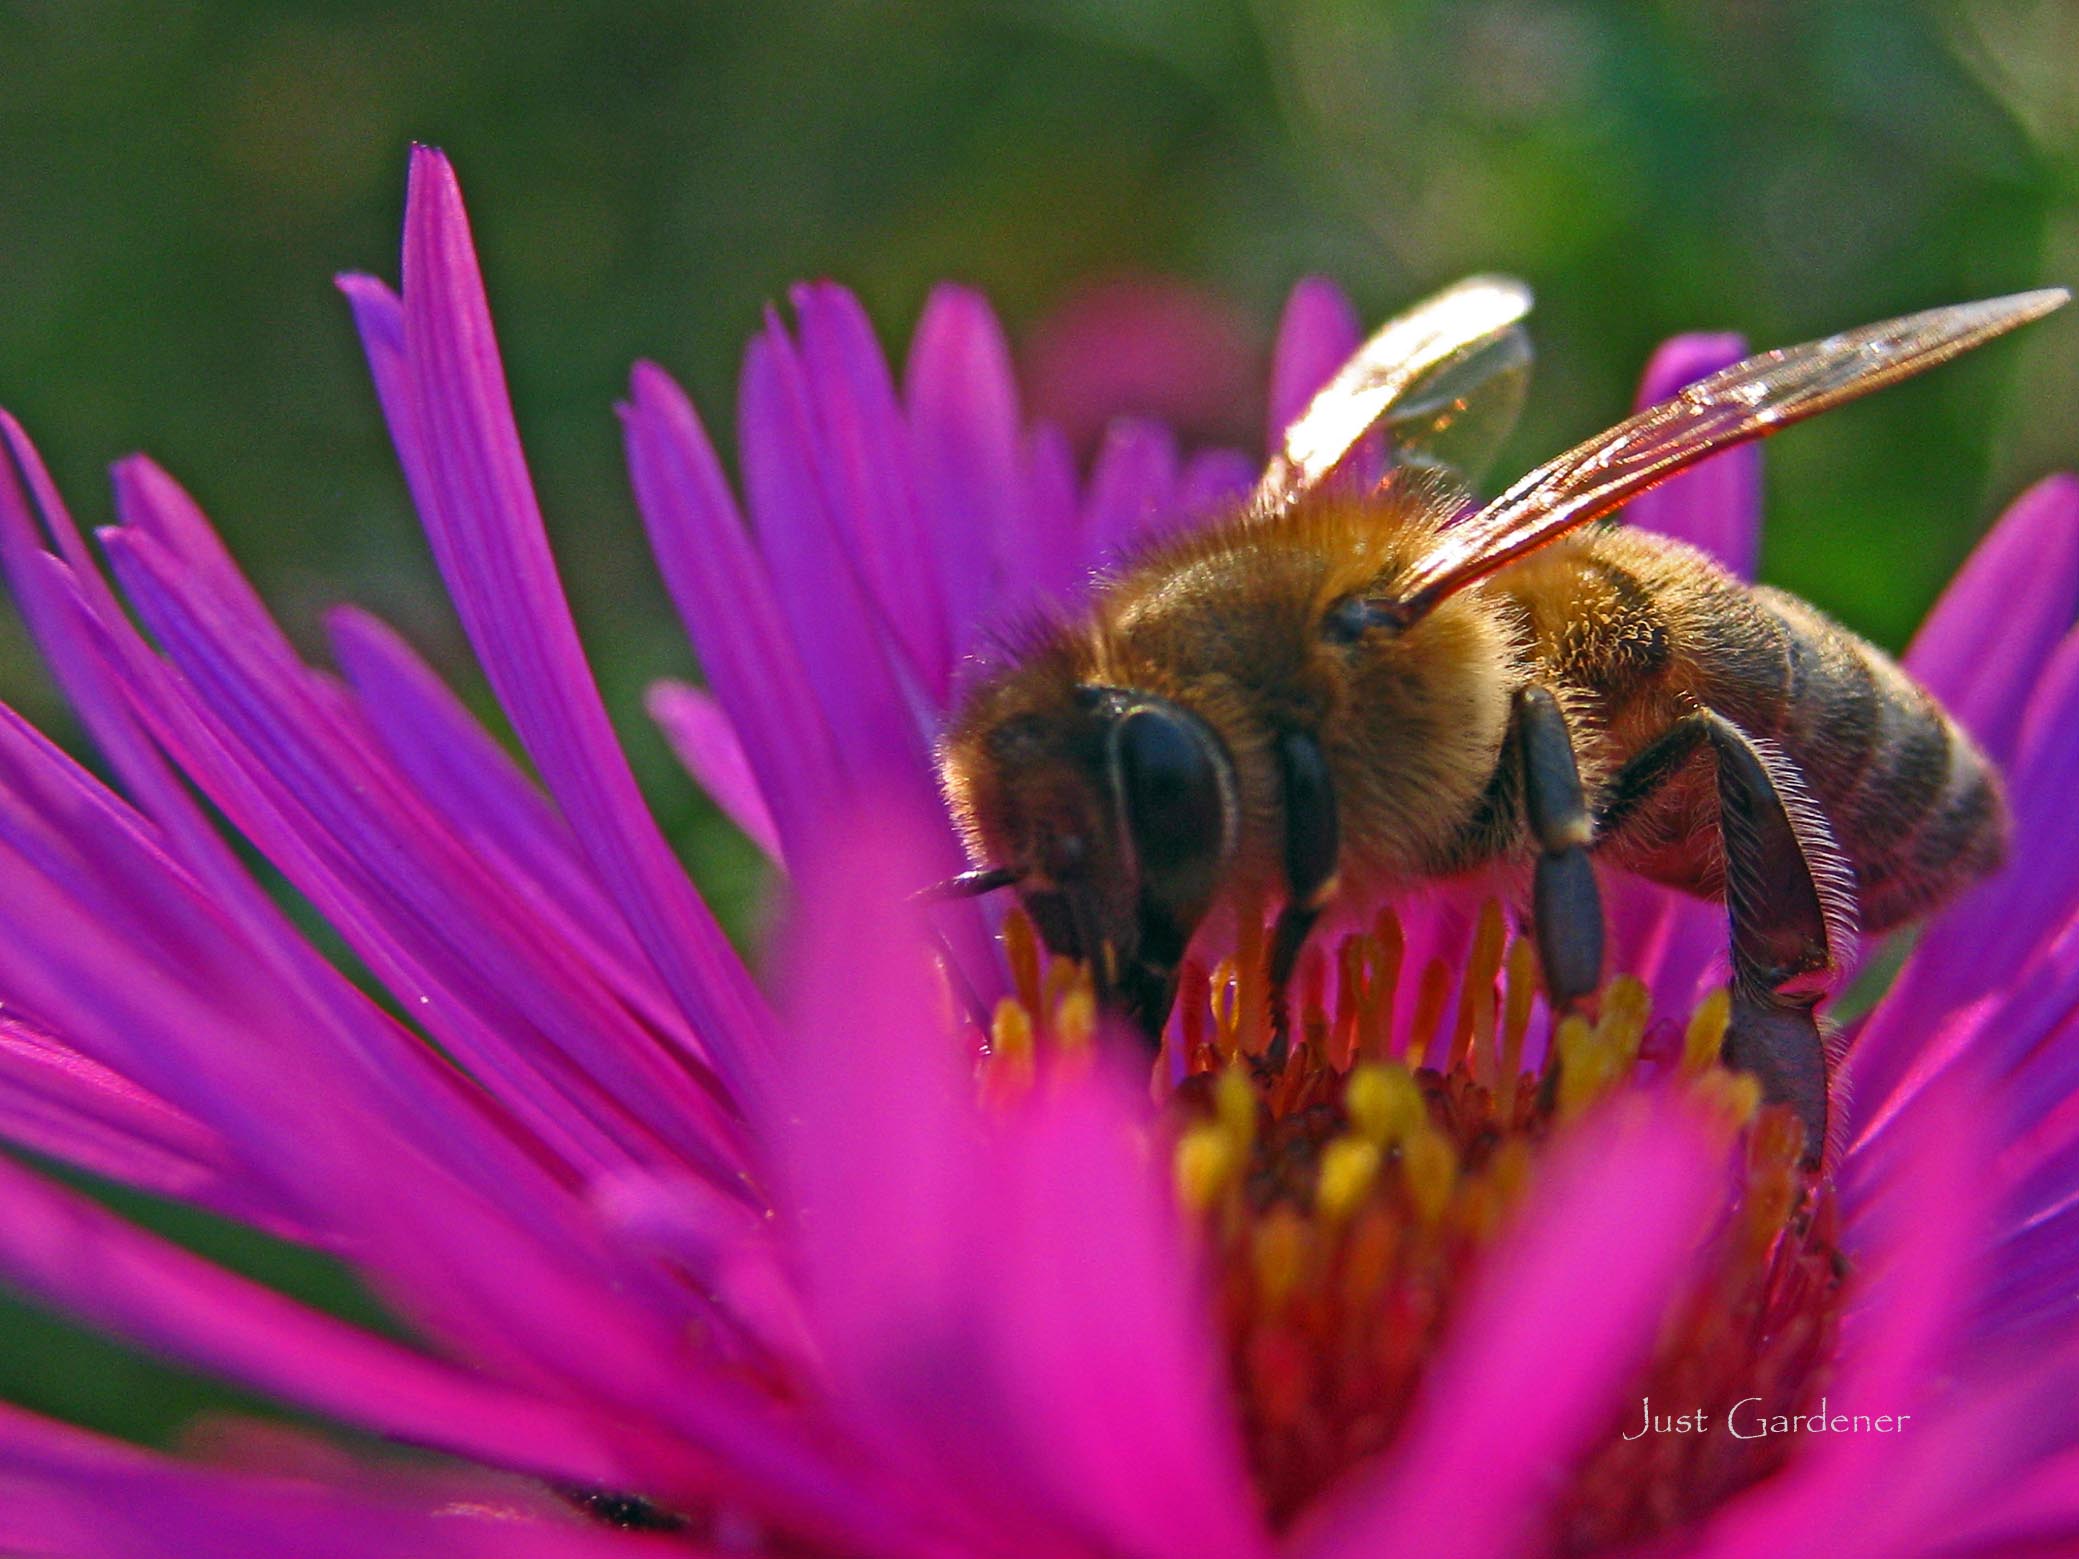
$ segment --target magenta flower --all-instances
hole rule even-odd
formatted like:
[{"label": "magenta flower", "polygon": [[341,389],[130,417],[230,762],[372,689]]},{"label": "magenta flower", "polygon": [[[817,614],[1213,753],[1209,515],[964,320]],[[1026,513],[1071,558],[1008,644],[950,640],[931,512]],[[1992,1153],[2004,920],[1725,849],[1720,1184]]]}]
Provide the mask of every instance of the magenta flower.
[{"label": "magenta flower", "polygon": [[[120,464],[104,574],[12,420],[0,480],[0,561],[37,640],[116,780],[112,786],[0,711],[0,1135],[23,1149],[238,1220],[348,1263],[405,1329],[400,1342],[327,1317],[144,1232],[29,1166],[0,1158],[0,1278],[85,1322],[361,1435],[231,1425],[174,1457],[0,1409],[0,1551],[52,1555],[1297,1555],[1607,1552],[1810,1555],[2062,1552],[2079,1539],[2079,1110],[2079,826],[2063,795],[2079,759],[2079,483],[2055,477],[2017,501],[1935,610],[1908,659],[2007,768],[2019,831],[2014,865],[1934,925],[1855,1032],[1841,1087],[1850,1134],[1833,1184],[1807,1183],[1775,1118],[1713,1061],[1718,912],[1633,884],[1613,892],[1615,986],[1551,1100],[1517,1081],[1548,1040],[1494,919],[1445,902],[1352,928],[1311,980],[1309,1066],[1258,1087],[1238,1068],[1150,1097],[1096,1047],[1073,980],[1038,968],[1015,920],[1002,966],[972,905],[940,923],[998,1015],[990,1058],[951,1016],[901,896],[953,862],[930,755],[960,664],[990,623],[1071,595],[1093,559],[1244,492],[1252,462],[1225,450],[1182,457],[1158,427],[1116,430],[1081,485],[1058,437],[1021,426],[1003,338],[978,298],[949,288],[929,303],[899,388],[848,293],[807,286],[750,346],[740,412],[748,528],[693,408],[659,368],[639,366],[623,414],[635,492],[709,689],[660,687],[652,706],[699,781],[790,874],[797,911],[766,986],[733,955],[638,795],[585,664],[524,465],[456,184],[436,152],[414,158],[400,297],[366,276],[344,280],[412,494],[469,637],[539,782],[522,771],[388,628],[350,609],[331,619],[336,675],[303,665],[183,492],[146,460]],[[1752,567],[1759,467],[1737,450],[1632,505],[1630,516]],[[1345,305],[1314,283],[1287,310],[1269,400],[1277,427],[1355,341]],[[1223,972],[1206,970],[1176,1038],[1217,1055],[1238,1039]],[[1733,340],[1676,341],[1648,369],[1649,398],[1738,354]],[[277,877],[334,930],[355,968],[324,958],[279,906]],[[1705,1406],[1709,1430],[1640,1424]]]}]

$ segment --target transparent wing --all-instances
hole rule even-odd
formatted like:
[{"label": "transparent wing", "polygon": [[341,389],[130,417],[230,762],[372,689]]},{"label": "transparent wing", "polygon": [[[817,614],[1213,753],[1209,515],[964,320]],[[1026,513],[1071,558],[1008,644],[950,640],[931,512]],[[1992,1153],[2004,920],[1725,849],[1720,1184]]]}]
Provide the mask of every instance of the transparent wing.
[{"label": "transparent wing", "polygon": [[1487,468],[1516,424],[1530,379],[1533,358],[1528,334],[1519,326],[1485,338],[1429,374],[1417,378],[1381,419],[1395,466],[1440,470],[1468,484]]},{"label": "transparent wing", "polygon": [[1442,533],[1433,550],[1396,584],[1393,599],[1373,603],[1382,619],[1404,625],[1419,619],[1439,600],[1553,540],[1599,517],[1706,456],[1753,439],[1935,366],[2062,305],[2070,295],[2062,289],[2049,289],[1918,313],[1750,358],[1701,380],[1533,471],[1474,516]]},{"label": "transparent wing", "polygon": [[1258,517],[1282,513],[1319,484],[1370,430],[1385,426],[1399,455],[1422,462],[1447,461],[1519,401],[1530,358],[1527,340],[1516,326],[1532,305],[1528,287],[1506,276],[1474,276],[1444,290],[1387,323],[1362,346],[1287,429],[1281,447],[1268,464],[1250,505]]}]

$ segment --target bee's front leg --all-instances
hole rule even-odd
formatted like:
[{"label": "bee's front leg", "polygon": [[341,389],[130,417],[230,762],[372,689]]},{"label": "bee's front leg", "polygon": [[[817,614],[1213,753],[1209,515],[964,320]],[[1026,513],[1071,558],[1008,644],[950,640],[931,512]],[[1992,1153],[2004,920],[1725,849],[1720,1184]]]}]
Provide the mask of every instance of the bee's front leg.
[{"label": "bee's front leg", "polygon": [[1290,1038],[1288,988],[1306,937],[1339,888],[1340,825],[1332,780],[1318,740],[1307,732],[1289,731],[1276,740],[1285,836],[1282,861],[1288,894],[1275,923],[1269,962],[1269,991],[1275,1063],[1281,1063]]},{"label": "bee's front leg", "polygon": [[1533,927],[1549,999],[1560,1008],[1589,994],[1600,984],[1604,944],[1604,922],[1599,890],[1588,853],[1594,837],[1593,819],[1586,804],[1571,736],[1562,710],[1550,689],[1532,685],[1516,693],[1514,715],[1528,825],[1539,852],[1533,883]]}]

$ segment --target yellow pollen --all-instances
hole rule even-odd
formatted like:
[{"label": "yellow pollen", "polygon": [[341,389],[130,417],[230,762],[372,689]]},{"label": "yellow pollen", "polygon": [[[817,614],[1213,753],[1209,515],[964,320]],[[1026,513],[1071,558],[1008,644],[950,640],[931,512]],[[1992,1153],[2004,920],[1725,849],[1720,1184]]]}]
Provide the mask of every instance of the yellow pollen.
[{"label": "yellow pollen", "polygon": [[1685,1074],[1698,1075],[1717,1064],[1730,1018],[1730,990],[1720,986],[1703,1000],[1691,1015],[1685,1032],[1682,1067]]},{"label": "yellow pollen", "polygon": [[1695,1093],[1709,1114],[1719,1122],[1728,1137],[1745,1128],[1755,1119],[1761,1105],[1762,1095],[1759,1080],[1749,1073],[1714,1068],[1695,1080]]},{"label": "yellow pollen", "polygon": [[1505,1124],[1513,1120],[1524,1049],[1534,1004],[1539,988],[1539,968],[1534,944],[1527,938],[1516,941],[1510,948],[1506,960],[1507,977],[1498,1069],[1496,1115]]},{"label": "yellow pollen", "polygon": [[1031,1012],[1016,997],[1006,996],[999,999],[992,1016],[990,1064],[986,1080],[996,1097],[1012,1097],[1029,1089],[1035,1074],[1036,1063],[1034,1030]]},{"label": "yellow pollen", "polygon": [[1086,980],[1072,985],[1061,995],[1054,1009],[1053,1027],[1058,1041],[1065,1050],[1086,1050],[1095,1038],[1098,1014],[1095,995]]},{"label": "yellow pollen", "polygon": [[1022,908],[1013,908],[1006,916],[1003,928],[1003,939],[1017,1001],[1030,1013],[1040,1011],[1041,973],[1041,950],[1034,925]]},{"label": "yellow pollen", "polygon": [[1459,1165],[1455,1151],[1442,1133],[1429,1127],[1411,1134],[1402,1145],[1402,1171],[1417,1214],[1425,1223],[1436,1223],[1448,1204],[1457,1181]]},{"label": "yellow pollen", "polygon": [[[1176,1054],[1149,1066],[1176,1198],[1212,1272],[1216,1314],[1258,1497],[1277,1530],[1288,1531],[1327,1489],[1392,1448],[1467,1290],[1528,1204],[1547,1144],[1617,1095],[1670,1082],[1699,1105],[1730,1157],[1727,1211],[1693,1252],[1684,1286],[1668,1298],[1653,1351],[1624,1400],[1691,1404],[1721,1424],[1734,1403],[1760,1396],[1774,1413],[1809,1411],[1825,1391],[1848,1269],[1834,1248],[1839,1216],[1830,1187],[1804,1168],[1802,1128],[1788,1109],[1764,1106],[1758,1081],[1719,1062],[1731,1009],[1721,990],[1677,1021],[1655,1021],[1644,984],[1621,976],[1565,1014],[1545,1017],[1536,949],[1488,905],[1456,957],[1431,959],[1402,995],[1407,940],[1391,912],[1302,962],[1294,980],[1294,1046],[1275,1064],[1268,1058],[1267,939],[1259,905],[1242,907],[1235,953],[1207,972],[1216,945],[1180,973],[1183,1087],[1174,1088]],[[1534,1550],[1582,1558],[1676,1534],[1795,1454],[1789,1439],[1651,1435],[1633,1441],[1618,1422],[1565,1476],[1549,1527],[1531,1540]],[[1017,996],[997,1005],[980,1083],[984,1099],[1030,1092],[1034,1078],[1072,1076],[1094,1064],[1099,1010],[1087,970],[1047,955],[1015,913],[1005,931]]]},{"label": "yellow pollen", "polygon": [[1189,1129],[1177,1143],[1174,1156],[1175,1179],[1180,1203],[1195,1213],[1205,1213],[1217,1204],[1240,1174],[1246,1155],[1238,1151],[1233,1138],[1219,1125],[1208,1123]]},{"label": "yellow pollen", "polygon": [[1333,1223],[1344,1223],[1370,1195],[1378,1176],[1382,1155],[1377,1143],[1360,1136],[1345,1136],[1331,1141],[1322,1152],[1315,1204],[1319,1215]]},{"label": "yellow pollen", "polygon": [[1252,1251],[1254,1274],[1259,1304],[1266,1313],[1276,1313],[1297,1288],[1305,1268],[1310,1235],[1308,1224],[1299,1213],[1287,1206],[1279,1206],[1264,1217],[1258,1227]]},{"label": "yellow pollen", "polygon": [[1405,1068],[1395,1062],[1364,1064],[1351,1072],[1343,1093],[1344,1108],[1355,1131],[1365,1139],[1381,1147],[1396,1145],[1429,1122],[1429,1112],[1421,1093]]},{"label": "yellow pollen", "polygon": [[1245,1154],[1255,1141],[1259,1104],[1259,1094],[1245,1066],[1232,1062],[1220,1073],[1214,1092],[1216,1117],[1221,1127]]},{"label": "yellow pollen", "polygon": [[1479,1010],[1484,1003],[1488,1009],[1487,1021],[1491,1032],[1494,982],[1502,964],[1505,941],[1505,926],[1500,904],[1492,899],[1485,902],[1478,920],[1460,984],[1460,1000],[1453,1033],[1451,1065],[1462,1065],[1469,1058],[1479,1023]]},{"label": "yellow pollen", "polygon": [[1439,1024],[1452,983],[1450,969],[1440,955],[1432,958],[1423,971],[1418,988],[1407,1054],[1411,1064],[1421,1064]]}]

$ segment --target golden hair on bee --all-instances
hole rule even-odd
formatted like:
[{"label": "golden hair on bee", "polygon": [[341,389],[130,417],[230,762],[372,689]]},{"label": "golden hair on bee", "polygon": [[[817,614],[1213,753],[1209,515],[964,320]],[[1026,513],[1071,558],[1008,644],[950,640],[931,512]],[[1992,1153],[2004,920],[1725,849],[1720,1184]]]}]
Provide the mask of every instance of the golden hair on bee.
[{"label": "golden hair on bee", "polygon": [[[1940,362],[2061,304],[2062,292],[2025,294],[1892,320],[1734,364],[1537,469],[1483,508],[1425,463],[1491,387],[1520,380],[1526,288],[1485,276],[1453,287],[1382,328],[1295,421],[1248,504],[1226,520],[1156,542],[1095,583],[1082,614],[1035,627],[967,691],[940,749],[946,798],[978,870],[950,888],[1014,887],[1052,951],[1089,962],[1101,997],[1158,1037],[1189,940],[1223,898],[1280,903],[1269,959],[1273,1025],[1283,1029],[1287,985],[1313,923],[1338,895],[1374,897],[1408,881],[1497,869],[1522,881],[1549,996],[1563,1008],[1601,982],[1602,922],[1596,867],[1625,870],[1728,905],[1734,1013],[1725,1054],[1798,1112],[1815,1155],[1826,1136],[1827,1057],[1815,1008],[1846,958],[1856,919],[1877,930],[1931,907],[1998,862],[2006,829],[1997,776],[1967,735],[1888,657],[1795,598],[1733,578],[1692,547],[1647,533],[1583,527],[1691,463]],[[1328,478],[1373,427],[1389,431],[1399,464],[1372,493],[1340,493]]]}]

